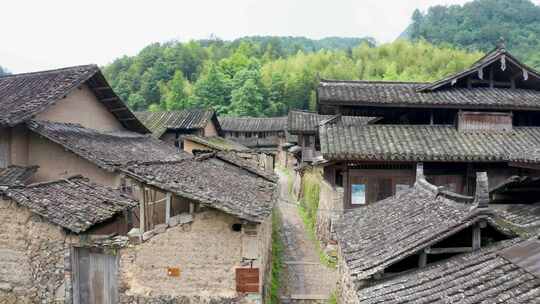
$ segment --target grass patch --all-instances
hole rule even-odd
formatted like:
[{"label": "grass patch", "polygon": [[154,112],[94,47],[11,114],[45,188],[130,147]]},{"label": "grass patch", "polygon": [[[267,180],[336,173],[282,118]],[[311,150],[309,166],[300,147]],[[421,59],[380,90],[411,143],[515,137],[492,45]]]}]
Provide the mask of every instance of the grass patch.
[{"label": "grass patch", "polygon": [[281,237],[281,229],[282,225],[281,216],[280,212],[275,208],[272,213],[272,265],[271,274],[270,291],[267,297],[266,303],[280,303],[280,299],[279,294],[281,286],[281,275],[283,268],[283,254],[284,246]]},{"label": "grass patch", "polygon": [[298,210],[310,239],[314,242],[321,262],[328,267],[335,269],[337,264],[336,260],[325,253],[321,247],[321,245],[316,236],[317,211],[319,206],[320,184],[321,184],[320,175],[314,172],[306,172],[304,175],[302,187],[303,187],[303,197],[300,202]]},{"label": "grass patch", "polygon": [[335,291],[333,291],[329,298],[327,303],[330,304],[338,304],[337,296]]}]

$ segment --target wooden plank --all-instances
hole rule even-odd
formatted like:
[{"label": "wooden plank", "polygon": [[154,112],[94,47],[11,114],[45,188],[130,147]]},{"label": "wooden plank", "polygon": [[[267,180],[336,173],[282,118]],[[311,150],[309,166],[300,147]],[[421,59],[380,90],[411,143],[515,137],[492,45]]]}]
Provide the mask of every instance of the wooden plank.
[{"label": "wooden plank", "polygon": [[452,247],[448,248],[428,248],[424,251],[428,254],[437,254],[456,253],[463,253],[472,252],[472,248],[470,247]]},{"label": "wooden plank", "polygon": [[166,204],[165,217],[165,223],[168,224],[170,220],[171,214],[171,204],[172,194],[169,192],[167,192],[166,197],[165,206]]},{"label": "wooden plank", "polygon": [[256,292],[260,292],[260,276],[258,268],[236,268],[236,291],[241,293]]},{"label": "wooden plank", "polygon": [[139,202],[139,212],[140,216],[139,225],[140,232],[141,234],[145,232],[145,226],[146,228],[145,221],[146,217],[145,216],[145,199],[146,193],[144,185],[142,184],[143,183],[139,184],[140,193]]}]

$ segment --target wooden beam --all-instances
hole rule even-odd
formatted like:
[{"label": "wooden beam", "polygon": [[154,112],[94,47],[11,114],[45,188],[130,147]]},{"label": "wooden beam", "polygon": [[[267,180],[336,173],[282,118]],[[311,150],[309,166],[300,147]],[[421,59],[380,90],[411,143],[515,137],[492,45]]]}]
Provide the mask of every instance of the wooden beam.
[{"label": "wooden beam", "polygon": [[136,118],[120,118],[117,120],[122,121],[127,121],[136,120]]},{"label": "wooden beam", "polygon": [[117,97],[112,97],[110,98],[103,98],[99,100],[102,102],[106,102],[118,100],[120,99]]},{"label": "wooden beam", "polygon": [[474,84],[483,84],[490,85],[491,89],[492,88],[495,86],[499,86],[510,87],[512,86],[512,82],[495,81],[483,80],[471,80],[471,83]]},{"label": "wooden beam", "polygon": [[468,247],[451,247],[447,248],[426,248],[425,251],[428,254],[438,254],[457,253],[461,253],[472,252],[474,248]]},{"label": "wooden beam", "polygon": [[166,196],[166,200],[165,205],[166,203],[165,218],[165,223],[168,224],[170,220],[171,214],[171,204],[172,196],[171,192],[167,192]]},{"label": "wooden beam", "polygon": [[123,107],[119,107],[121,108],[116,108],[108,110],[111,112],[124,111],[128,109],[129,108]]},{"label": "wooden beam", "polygon": [[112,88],[108,86],[100,86],[98,87],[94,87],[94,90],[112,90]]}]

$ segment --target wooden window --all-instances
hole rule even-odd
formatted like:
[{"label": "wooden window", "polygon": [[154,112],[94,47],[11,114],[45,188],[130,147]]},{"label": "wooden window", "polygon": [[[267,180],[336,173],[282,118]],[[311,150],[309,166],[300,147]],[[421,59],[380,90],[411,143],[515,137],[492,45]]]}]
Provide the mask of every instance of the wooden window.
[{"label": "wooden window", "polygon": [[461,131],[490,130],[491,131],[512,131],[512,113],[496,112],[459,112],[458,117],[458,129]]},{"label": "wooden window", "polygon": [[259,268],[236,268],[236,291],[242,293],[258,293],[260,289],[259,272]]}]

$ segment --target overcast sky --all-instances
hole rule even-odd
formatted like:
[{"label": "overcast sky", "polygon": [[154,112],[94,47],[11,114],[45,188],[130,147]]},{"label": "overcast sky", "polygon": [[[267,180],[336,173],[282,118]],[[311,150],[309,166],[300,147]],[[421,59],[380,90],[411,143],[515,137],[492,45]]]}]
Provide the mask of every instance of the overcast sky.
[{"label": "overcast sky", "polygon": [[417,8],[424,10],[435,4],[463,4],[467,0],[188,0],[146,0],[94,0],[90,1],[70,0],[31,1],[27,0],[4,0],[1,5],[0,16],[0,64],[13,72],[24,72],[90,63],[105,64],[124,54],[133,55],[150,42],[177,40],[186,41],[192,39],[206,38],[213,34],[223,39],[231,39],[248,35],[286,35],[319,38],[330,36],[362,37],[371,36],[382,42],[393,41],[409,23],[413,11]]}]

